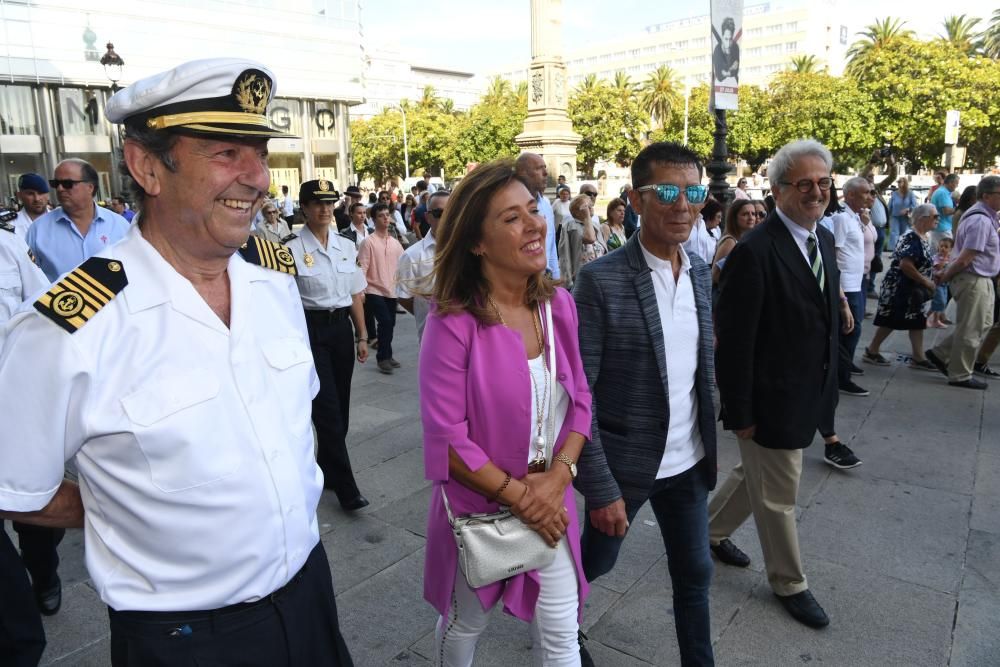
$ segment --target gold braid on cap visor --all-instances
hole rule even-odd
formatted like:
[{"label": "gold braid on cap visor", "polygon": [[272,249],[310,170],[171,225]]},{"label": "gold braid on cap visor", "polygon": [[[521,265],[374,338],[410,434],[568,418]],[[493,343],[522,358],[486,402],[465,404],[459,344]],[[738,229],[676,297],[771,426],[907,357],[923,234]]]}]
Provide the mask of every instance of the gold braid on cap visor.
[{"label": "gold braid on cap visor", "polygon": [[264,116],[242,112],[191,112],[189,113],[167,115],[151,118],[146,121],[148,127],[154,129],[161,129],[192,124],[214,123],[252,125],[256,125],[269,128],[268,121]]}]

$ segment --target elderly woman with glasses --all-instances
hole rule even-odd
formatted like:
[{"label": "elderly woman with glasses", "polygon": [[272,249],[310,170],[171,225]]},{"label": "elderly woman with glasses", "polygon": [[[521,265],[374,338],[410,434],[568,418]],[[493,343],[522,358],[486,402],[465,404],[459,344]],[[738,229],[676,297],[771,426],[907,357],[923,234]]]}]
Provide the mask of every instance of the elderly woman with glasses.
[{"label": "elderly woman with glasses", "polygon": [[269,201],[262,208],[263,221],[254,228],[253,234],[264,239],[277,242],[287,242],[291,234],[288,226],[281,216],[278,207],[273,203]]},{"label": "elderly woman with glasses", "polygon": [[925,305],[932,297],[935,285],[931,277],[933,265],[928,239],[929,232],[937,227],[939,216],[936,207],[930,204],[923,204],[914,207],[911,218],[911,226],[900,238],[893,253],[890,267],[882,281],[878,307],[874,320],[877,329],[869,346],[863,351],[862,360],[867,363],[882,366],[890,366],[890,361],[879,352],[882,344],[894,330],[905,330],[909,332],[912,354],[908,366],[920,370],[936,371],[935,366],[924,356],[923,332],[926,327]]}]

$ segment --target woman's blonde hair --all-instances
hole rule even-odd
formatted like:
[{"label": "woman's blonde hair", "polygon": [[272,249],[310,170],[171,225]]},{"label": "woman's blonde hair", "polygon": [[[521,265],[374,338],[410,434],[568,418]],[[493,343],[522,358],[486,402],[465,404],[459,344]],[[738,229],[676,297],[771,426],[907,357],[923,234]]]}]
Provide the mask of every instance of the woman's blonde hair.
[{"label": "woman's blonde hair", "polygon": [[[516,179],[513,159],[505,158],[481,164],[461,180],[453,192],[434,233],[437,247],[431,279],[433,286],[432,296],[440,315],[462,312],[470,312],[481,324],[493,324],[499,321],[495,313],[487,304],[489,285],[482,271],[481,258],[472,251],[482,241],[484,223],[491,201],[497,193]],[[526,279],[525,304],[530,305],[551,299],[556,283],[540,271]]]}]

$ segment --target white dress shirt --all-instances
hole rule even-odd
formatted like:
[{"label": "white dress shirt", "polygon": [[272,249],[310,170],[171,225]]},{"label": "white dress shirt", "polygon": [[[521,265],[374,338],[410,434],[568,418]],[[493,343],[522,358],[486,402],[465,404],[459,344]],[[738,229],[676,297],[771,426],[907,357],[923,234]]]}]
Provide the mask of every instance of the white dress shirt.
[{"label": "white dress shirt", "polygon": [[27,210],[22,208],[18,213],[16,218],[10,223],[14,226],[16,235],[27,244],[27,233],[34,221],[28,214]]},{"label": "white dress shirt", "polygon": [[547,267],[555,280],[560,278],[559,260],[557,252],[555,225],[555,219],[552,205],[546,197],[542,194],[538,194],[536,199],[540,214],[545,218],[547,230],[545,243]]},{"label": "white dress shirt", "polygon": [[704,457],[704,448],[698,425],[698,401],[695,385],[698,364],[699,324],[692,283],[690,279],[690,261],[682,246],[678,249],[681,262],[680,274],[675,282],[671,263],[648,252],[640,241],[640,248],[649,267],[656,297],[664,342],[668,381],[669,424],[664,452],[656,478],[660,479],[675,476],[691,468]]},{"label": "white dress shirt", "polygon": [[231,305],[228,328],[187,280],[174,270],[133,226],[120,243],[98,254],[120,261],[129,283],[72,335],[32,307],[24,309],[12,318],[0,361],[0,387],[17,387],[16,395],[0,403],[0,508],[29,512],[45,507],[63,481],[64,462],[75,457],[84,509],[85,552],[88,571],[102,600],[116,610],[171,611],[209,609],[260,598],[285,585],[302,566],[319,539],[316,514],[323,478],[314,458],[310,402],[319,389],[298,292],[291,276],[247,263],[236,253],[228,262]]},{"label": "white dress shirt", "polygon": [[714,258],[718,240],[708,229],[703,217],[699,215],[696,220],[688,240],[682,245],[688,254],[698,254],[706,263],[711,264]]},{"label": "white dress shirt", "polygon": [[433,288],[433,284],[428,278],[433,269],[433,265],[436,245],[432,229],[425,237],[405,250],[398,263],[396,287],[396,296],[400,299],[413,298],[413,312],[417,327],[418,341],[422,340],[422,335],[429,310],[429,304],[426,298],[413,292],[417,291],[430,293]]},{"label": "white dress shirt", "polygon": [[50,283],[41,270],[30,260],[28,246],[17,235],[6,230],[0,230],[0,325],[4,324],[20,307],[23,301],[36,298],[47,289]]},{"label": "white dress shirt", "polygon": [[[816,233],[817,222],[813,224],[809,229],[805,228],[791,220],[787,215],[782,212],[780,208],[776,208],[777,214],[792,236],[802,255],[807,266],[811,268],[811,263],[809,259],[809,253],[807,244],[809,236]],[[819,252],[820,261],[822,262],[822,254]],[[817,249],[819,242],[817,236]]]},{"label": "white dress shirt", "polygon": [[291,240],[287,245],[295,260],[297,272],[296,280],[304,308],[312,310],[333,310],[351,305],[353,295],[363,292],[367,286],[364,274],[357,265],[357,249],[350,239],[340,235],[331,225],[326,247],[322,246],[308,226],[303,226],[297,238]]}]

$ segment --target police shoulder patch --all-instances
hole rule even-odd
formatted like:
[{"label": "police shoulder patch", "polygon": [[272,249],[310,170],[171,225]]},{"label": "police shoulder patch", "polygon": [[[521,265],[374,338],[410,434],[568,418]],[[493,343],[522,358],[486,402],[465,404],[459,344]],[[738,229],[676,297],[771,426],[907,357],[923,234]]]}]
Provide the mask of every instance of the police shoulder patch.
[{"label": "police shoulder patch", "polygon": [[249,263],[292,275],[297,274],[294,258],[288,248],[281,243],[271,241],[252,235],[240,249],[238,253]]},{"label": "police shoulder patch", "polygon": [[6,231],[8,232],[15,233],[16,231],[15,227],[8,222],[4,220],[0,219],[0,230]]},{"label": "police shoulder patch", "polygon": [[99,257],[91,257],[56,283],[33,304],[36,309],[68,332],[73,333],[81,327],[102,308],[108,304],[128,283],[124,269],[120,261]]},{"label": "police shoulder patch", "polygon": [[282,244],[286,244],[298,237],[298,235],[294,233],[291,233],[279,240]]}]

